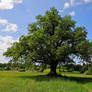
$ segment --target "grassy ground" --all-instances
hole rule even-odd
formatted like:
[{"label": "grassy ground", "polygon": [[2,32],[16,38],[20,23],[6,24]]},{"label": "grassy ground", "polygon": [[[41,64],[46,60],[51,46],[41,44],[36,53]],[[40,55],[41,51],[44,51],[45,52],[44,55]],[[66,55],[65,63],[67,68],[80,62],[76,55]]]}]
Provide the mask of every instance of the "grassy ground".
[{"label": "grassy ground", "polygon": [[53,78],[55,77],[51,78],[44,75],[49,71],[45,71],[44,73],[34,72],[25,72],[9,71],[10,72],[4,71],[4,72],[0,72],[0,92],[92,92],[92,77],[91,75],[87,75],[72,73],[65,73],[61,74],[64,76],[61,78]]}]

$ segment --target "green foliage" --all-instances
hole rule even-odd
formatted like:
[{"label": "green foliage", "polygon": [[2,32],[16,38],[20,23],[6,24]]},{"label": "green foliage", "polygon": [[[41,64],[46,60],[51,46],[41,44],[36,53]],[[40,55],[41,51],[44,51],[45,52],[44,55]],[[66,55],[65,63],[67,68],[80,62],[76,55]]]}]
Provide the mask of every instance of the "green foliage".
[{"label": "green foliage", "polygon": [[18,69],[19,72],[25,72],[25,69]]},{"label": "green foliage", "polygon": [[88,70],[88,66],[87,65],[83,65],[80,71],[80,73],[84,73]]},{"label": "green foliage", "polygon": [[85,72],[85,74],[90,75],[92,75],[92,65],[88,67],[88,71]]},{"label": "green foliage", "polygon": [[74,71],[81,71],[82,67],[80,64],[74,66]]},{"label": "green foliage", "polygon": [[45,12],[45,15],[39,15],[36,17],[37,21],[33,23],[28,25],[28,35],[20,37],[19,42],[16,42],[9,48],[7,50],[4,54],[5,56],[10,57],[11,57],[12,60],[18,62],[18,61],[23,63],[27,62],[34,63],[43,63],[49,65],[50,65],[51,71],[52,73],[56,73],[56,68],[59,63],[72,63],[73,61],[73,57],[72,59],[70,58],[73,54],[74,55],[80,58],[82,61],[89,62],[91,58],[92,54],[92,42],[91,42],[86,38],[87,36],[87,32],[85,28],[86,27],[76,27],[76,22],[73,20],[72,20],[70,16],[66,16],[62,17],[59,14],[58,10],[53,7],[49,9],[51,10]]},{"label": "green foliage", "polygon": [[11,70],[9,66],[6,66],[4,70]]}]

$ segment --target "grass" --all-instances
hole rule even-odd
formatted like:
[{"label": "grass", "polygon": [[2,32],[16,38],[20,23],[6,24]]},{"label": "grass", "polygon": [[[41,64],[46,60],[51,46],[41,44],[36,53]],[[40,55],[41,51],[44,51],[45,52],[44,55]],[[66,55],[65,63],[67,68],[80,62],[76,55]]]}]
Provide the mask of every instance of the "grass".
[{"label": "grass", "polygon": [[24,72],[10,71],[6,71],[0,72],[0,92],[92,92],[92,76],[90,75],[77,74],[73,73],[62,73],[63,77],[61,78],[57,78],[53,77],[53,78],[45,76],[47,74],[48,70],[47,69],[44,73],[34,72],[28,72],[30,71]]}]

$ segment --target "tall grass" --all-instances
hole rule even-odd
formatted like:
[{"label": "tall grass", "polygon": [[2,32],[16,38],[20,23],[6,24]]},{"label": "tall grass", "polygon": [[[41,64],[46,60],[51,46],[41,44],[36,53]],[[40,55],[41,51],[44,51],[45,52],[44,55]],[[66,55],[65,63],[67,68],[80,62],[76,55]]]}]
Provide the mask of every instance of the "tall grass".
[{"label": "tall grass", "polygon": [[42,73],[36,72],[22,72],[12,71],[6,72],[8,71],[4,72],[6,71],[2,72],[0,72],[0,92],[92,92],[92,76],[90,75],[91,76],[86,75],[78,74],[63,73],[64,76],[68,76],[67,77],[55,78],[54,76],[53,78],[45,76],[47,72]]}]

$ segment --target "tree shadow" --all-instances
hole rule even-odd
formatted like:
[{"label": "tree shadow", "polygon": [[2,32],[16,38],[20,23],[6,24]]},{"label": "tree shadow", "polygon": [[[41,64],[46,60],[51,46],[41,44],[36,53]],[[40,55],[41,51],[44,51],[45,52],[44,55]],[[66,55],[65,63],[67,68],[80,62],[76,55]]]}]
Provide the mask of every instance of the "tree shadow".
[{"label": "tree shadow", "polygon": [[85,83],[92,82],[92,78],[82,77],[74,77],[64,76],[54,77],[50,77],[46,75],[34,75],[30,76],[20,76],[21,78],[26,79],[31,79],[39,82],[40,81],[49,81],[47,82],[56,80],[63,81],[61,80],[68,81],[74,81],[79,83],[83,83],[84,84]]}]

